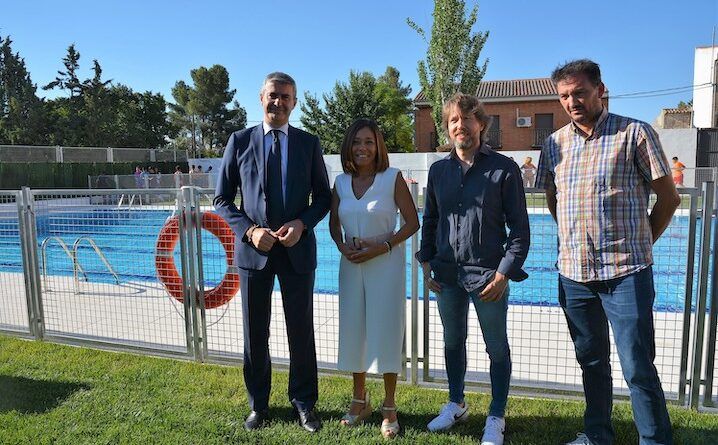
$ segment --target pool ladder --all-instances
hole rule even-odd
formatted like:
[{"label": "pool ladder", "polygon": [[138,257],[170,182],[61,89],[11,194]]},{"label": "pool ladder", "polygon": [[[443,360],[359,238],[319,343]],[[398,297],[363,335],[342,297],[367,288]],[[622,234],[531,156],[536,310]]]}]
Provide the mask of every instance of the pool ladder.
[{"label": "pool ladder", "polygon": [[88,242],[96,253],[107,269],[112,275],[119,286],[120,282],[119,277],[93,239],[88,236],[81,236],[74,241],[72,252],[65,242],[59,236],[52,236],[45,239],[41,245],[41,252],[43,279],[44,288],[48,288],[47,283],[47,259],[46,250],[51,241],[56,241],[73,263],[73,273],[75,289],[75,293],[79,293],[79,272],[83,275],[86,282],[88,279],[87,274],[82,267],[79,261],[78,252],[79,245],[84,241]]}]

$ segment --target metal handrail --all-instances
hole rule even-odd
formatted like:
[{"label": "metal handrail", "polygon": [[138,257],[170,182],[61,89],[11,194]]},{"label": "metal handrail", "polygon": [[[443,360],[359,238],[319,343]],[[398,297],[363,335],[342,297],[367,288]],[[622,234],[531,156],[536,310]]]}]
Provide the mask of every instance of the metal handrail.
[{"label": "metal handrail", "polygon": [[53,240],[57,242],[72,262],[73,266],[73,274],[75,278],[76,290],[77,292],[77,271],[81,272],[87,280],[87,276],[85,272],[76,260],[75,255],[69,249],[66,243],[58,236],[51,236],[42,241],[41,247],[41,256],[43,280],[44,287],[48,289],[47,282],[47,257],[46,253],[47,245]]},{"label": "metal handrail", "polygon": [[[76,268],[82,271],[79,261],[79,257],[77,256],[77,252],[79,245],[83,240],[87,241],[96,253],[101,260],[105,265],[108,270],[113,276],[117,284],[120,284],[120,280],[117,274],[112,267],[102,252],[93,239],[88,236],[81,236],[74,242],[73,247],[73,254]],[[87,280],[87,275],[83,272],[83,273]],[[77,281],[77,276],[75,272],[75,277]]]}]

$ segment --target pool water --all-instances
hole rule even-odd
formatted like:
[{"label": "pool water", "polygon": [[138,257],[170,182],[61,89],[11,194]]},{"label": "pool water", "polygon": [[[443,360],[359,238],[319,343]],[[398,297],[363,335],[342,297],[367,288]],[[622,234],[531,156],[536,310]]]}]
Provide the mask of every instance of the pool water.
[{"label": "pool water", "polygon": [[[78,237],[87,236],[97,244],[123,282],[157,282],[154,261],[157,235],[171,213],[166,211],[111,209],[91,211],[73,211],[37,216],[38,254],[40,258],[40,246],[47,237],[59,237],[71,248]],[[532,236],[530,253],[524,267],[530,278],[520,283],[511,283],[510,303],[557,306],[556,225],[548,214],[530,214]],[[655,309],[661,311],[676,312],[683,311],[688,251],[689,220],[687,216],[676,216],[669,228],[654,247],[654,272],[656,292]],[[315,293],[337,294],[340,255],[329,235],[327,217],[316,228],[318,243],[318,267],[316,273]],[[225,252],[217,239],[207,231],[203,231],[202,240],[204,281],[206,286],[213,287],[219,283],[226,270]],[[17,231],[17,222],[0,220],[0,271],[22,272],[22,261],[19,238],[7,235]],[[78,246],[78,258],[90,281],[112,283],[114,279],[86,241]],[[47,269],[48,275],[72,275],[72,261],[53,239],[46,247]],[[407,241],[407,296],[411,290],[411,271],[410,247]],[[180,268],[179,247],[175,251],[175,264]],[[421,296],[423,282],[419,280],[419,291]]]}]

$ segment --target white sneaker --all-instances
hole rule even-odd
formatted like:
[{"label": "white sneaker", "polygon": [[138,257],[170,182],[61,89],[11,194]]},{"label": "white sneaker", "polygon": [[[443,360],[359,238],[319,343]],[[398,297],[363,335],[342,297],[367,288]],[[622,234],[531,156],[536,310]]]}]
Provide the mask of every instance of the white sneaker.
[{"label": "white sneaker", "polygon": [[433,419],[427,426],[430,431],[441,431],[450,429],[456,422],[464,422],[468,420],[468,406],[465,402],[463,408],[458,404],[453,402],[449,402],[443,406],[438,416]]},{"label": "white sneaker", "polygon": [[482,445],[503,445],[504,441],[505,420],[506,419],[494,416],[488,416],[485,424],[483,436],[480,443]]},{"label": "white sneaker", "polygon": [[581,432],[577,434],[577,438],[570,442],[568,442],[564,445],[593,445],[593,444],[586,434]]}]

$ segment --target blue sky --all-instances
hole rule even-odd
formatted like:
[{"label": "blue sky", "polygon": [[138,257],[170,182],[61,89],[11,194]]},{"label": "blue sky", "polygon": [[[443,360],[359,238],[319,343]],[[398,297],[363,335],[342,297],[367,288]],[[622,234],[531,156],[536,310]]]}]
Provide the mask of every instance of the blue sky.
[{"label": "blue sky", "polygon": [[[166,2],[149,0],[52,2],[5,0],[0,17],[0,37],[12,36],[14,49],[24,57],[34,82],[41,86],[53,80],[69,45],[74,42],[81,55],[81,77],[89,77],[93,59],[99,59],[106,78],[128,85],[135,90],[161,92],[171,101],[170,89],[177,80],[191,81],[189,71],[199,66],[224,65],[230,73],[231,87],[238,89],[235,97],[247,111],[250,125],[262,119],[257,94],[264,76],[269,72],[282,69],[297,79],[300,101],[305,90],[317,95],[330,90],[337,80],[346,81],[350,70],[369,71],[379,76],[389,64],[400,70],[402,80],[413,87],[413,95],[419,92],[417,61],[425,57],[427,45],[405,22],[409,16],[429,32],[434,1],[423,0],[305,1],[181,1]],[[480,60],[490,59],[485,80],[547,77],[557,64],[575,58],[589,57],[601,64],[604,80],[612,95],[688,86],[692,84],[694,47],[711,44],[713,26],[718,26],[718,2],[714,0],[693,0],[677,2],[643,0],[587,2],[484,0],[479,3],[479,18],[476,29],[491,31]],[[661,109],[691,99],[690,91],[677,94],[639,99],[615,99],[610,102],[610,110],[652,122]],[[299,107],[292,116],[293,122],[299,118]],[[51,97],[58,93],[39,91]]]}]

